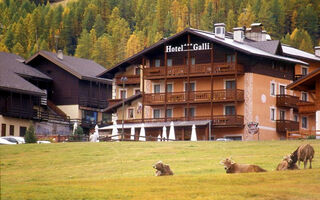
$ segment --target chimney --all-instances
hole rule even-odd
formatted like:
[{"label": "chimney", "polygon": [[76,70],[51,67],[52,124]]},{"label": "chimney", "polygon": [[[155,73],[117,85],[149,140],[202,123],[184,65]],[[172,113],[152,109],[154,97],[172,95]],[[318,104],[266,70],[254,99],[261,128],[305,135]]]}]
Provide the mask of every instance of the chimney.
[{"label": "chimney", "polygon": [[63,60],[63,54],[62,50],[58,50],[57,55],[57,57],[61,60]]},{"label": "chimney", "polygon": [[214,23],[215,31],[215,36],[219,37],[223,39],[225,38],[225,24],[223,23],[216,23],[215,25]]},{"label": "chimney", "polygon": [[264,29],[263,31],[263,27],[262,23],[253,23],[252,25],[251,23],[251,27],[246,33],[246,37],[252,40],[257,41],[267,41],[268,37],[269,38],[267,33]]},{"label": "chimney", "polygon": [[317,46],[313,49],[315,49],[315,56],[320,57],[320,46]]},{"label": "chimney", "polygon": [[243,42],[245,37],[244,32],[244,28],[242,27],[236,27],[238,28],[233,28],[233,35],[234,41],[242,43]]}]

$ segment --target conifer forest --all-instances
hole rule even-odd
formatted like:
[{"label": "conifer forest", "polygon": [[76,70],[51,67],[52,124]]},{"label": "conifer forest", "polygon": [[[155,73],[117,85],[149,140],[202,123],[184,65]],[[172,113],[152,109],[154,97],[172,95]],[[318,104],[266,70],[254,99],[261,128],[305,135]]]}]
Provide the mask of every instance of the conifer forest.
[{"label": "conifer forest", "polygon": [[162,39],[181,31],[187,27],[212,31],[214,24],[222,22],[226,24],[226,29],[231,32],[234,27],[244,26],[249,27],[251,23],[261,22],[267,32],[273,39],[308,52],[313,53],[314,46],[320,46],[320,0],[72,0],[56,2],[52,0],[0,0],[0,51],[11,52],[27,58],[40,50],[55,51],[59,49],[63,50],[64,54],[91,59],[104,66],[109,68],[147,47]]}]

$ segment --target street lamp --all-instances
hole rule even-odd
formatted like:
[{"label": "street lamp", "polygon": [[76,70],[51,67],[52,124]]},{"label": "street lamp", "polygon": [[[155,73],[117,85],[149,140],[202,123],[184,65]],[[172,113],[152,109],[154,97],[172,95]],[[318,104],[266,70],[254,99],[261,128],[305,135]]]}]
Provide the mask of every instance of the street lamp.
[{"label": "street lamp", "polygon": [[[124,109],[124,104],[125,96],[121,91],[122,97],[122,142],[124,139],[124,114],[125,116],[124,112],[125,114]],[[127,77],[123,76],[124,77],[120,77],[122,78],[120,79],[122,83],[123,91],[125,90],[125,82],[128,80]]]}]

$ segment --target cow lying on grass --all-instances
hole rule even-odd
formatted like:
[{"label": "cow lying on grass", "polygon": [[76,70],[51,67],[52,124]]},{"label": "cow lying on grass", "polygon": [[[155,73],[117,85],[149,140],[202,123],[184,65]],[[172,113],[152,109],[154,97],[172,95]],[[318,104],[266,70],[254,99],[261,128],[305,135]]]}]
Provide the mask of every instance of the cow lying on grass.
[{"label": "cow lying on grass", "polygon": [[285,156],[281,162],[282,163],[279,163],[276,169],[277,171],[290,170],[294,170],[299,169],[297,165],[294,163],[292,163],[292,159],[291,159],[290,155],[286,155],[288,156]]},{"label": "cow lying on grass", "polygon": [[240,173],[257,172],[266,172],[266,170],[265,170],[260,167],[256,165],[244,164],[240,164],[233,162],[230,158],[226,158],[226,159],[220,162],[221,164],[225,166],[226,173]]},{"label": "cow lying on grass", "polygon": [[309,144],[305,144],[300,146],[296,149],[297,150],[293,152],[290,157],[292,161],[290,164],[290,166],[291,166],[295,165],[297,161],[299,161],[298,164],[300,167],[300,161],[303,161],[304,163],[304,170],[305,168],[306,170],[308,159],[310,163],[309,167],[311,170],[312,166],[312,160],[314,156],[314,148]]},{"label": "cow lying on grass", "polygon": [[172,170],[171,170],[169,165],[165,164],[161,161],[158,161],[154,166],[153,164],[153,168],[157,169],[155,176],[160,176],[173,175],[173,174]]}]

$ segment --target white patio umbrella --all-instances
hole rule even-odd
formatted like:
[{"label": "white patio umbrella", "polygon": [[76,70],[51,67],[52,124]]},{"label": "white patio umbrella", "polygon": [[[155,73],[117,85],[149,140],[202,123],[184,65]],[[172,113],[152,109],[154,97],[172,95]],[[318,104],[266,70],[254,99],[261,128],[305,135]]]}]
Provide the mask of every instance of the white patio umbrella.
[{"label": "white patio umbrella", "polygon": [[132,125],[131,130],[131,135],[130,140],[133,141],[135,140],[135,129]]},{"label": "white patio umbrella", "polygon": [[193,123],[192,128],[191,137],[191,141],[197,141],[196,127]]},{"label": "white patio umbrella", "polygon": [[175,136],[174,125],[172,121],[171,120],[170,127],[169,136],[169,140],[175,140]]},{"label": "white patio umbrella", "polygon": [[98,131],[99,128],[97,124],[95,127],[94,137],[95,135],[94,139],[95,137],[95,142],[99,142],[99,129]]},{"label": "white patio umbrella", "polygon": [[145,135],[146,137],[145,132],[144,123],[142,123],[140,131],[139,140],[140,141],[146,141]]},{"label": "white patio umbrella", "polygon": [[76,130],[78,125],[77,126],[77,122],[75,122],[73,126],[73,136]]},{"label": "white patio umbrella", "polygon": [[117,124],[115,123],[113,124],[112,135],[113,136],[112,139],[114,140],[119,139],[119,135],[117,138],[114,136],[118,135],[118,133]]},{"label": "white patio umbrella", "polygon": [[164,142],[166,137],[167,139],[167,130],[166,126],[163,126],[162,137],[164,140]]}]

